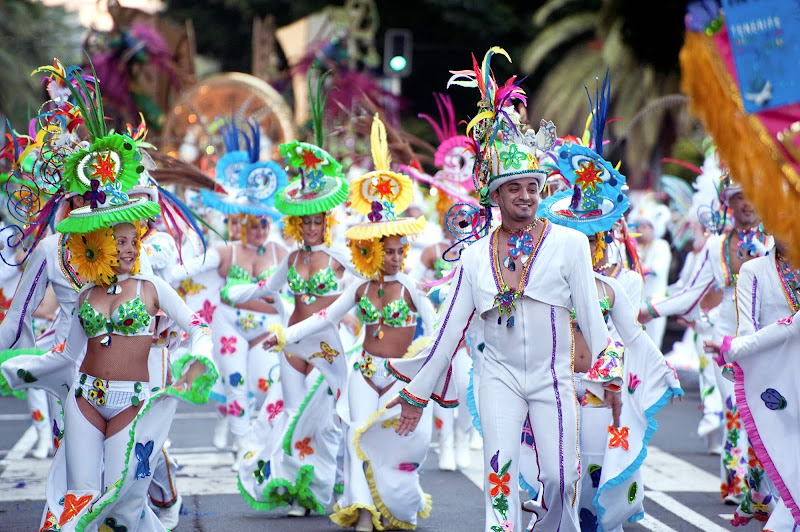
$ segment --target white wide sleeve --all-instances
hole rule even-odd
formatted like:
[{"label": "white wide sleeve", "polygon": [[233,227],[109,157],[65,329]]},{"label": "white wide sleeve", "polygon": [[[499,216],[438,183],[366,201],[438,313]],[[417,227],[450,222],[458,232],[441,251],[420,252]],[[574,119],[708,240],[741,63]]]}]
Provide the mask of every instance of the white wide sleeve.
[{"label": "white wide sleeve", "polygon": [[182,263],[177,264],[165,270],[164,275],[166,281],[171,284],[175,284],[200,273],[205,272],[219,268],[221,259],[219,253],[215,248],[211,248],[205,253],[189,259]]},{"label": "white wide sleeve", "polygon": [[230,284],[225,287],[222,294],[223,299],[233,304],[240,304],[245,302],[262,298],[277,298],[281,289],[286,285],[287,279],[289,254],[282,260],[274,274],[267,278],[257,283],[252,283]]},{"label": "white wide sleeve", "polygon": [[591,263],[588,239],[576,240],[575,254],[564,254],[565,259],[571,264],[568,280],[570,293],[577,321],[593,356],[593,363],[601,355],[608,345],[609,334],[598,303],[597,290]]},{"label": "white wide sleeve", "polygon": [[158,307],[181,329],[187,333],[190,346],[188,352],[194,357],[201,356],[211,360],[212,346],[211,336],[209,326],[199,314],[193,312],[175,290],[163,280],[154,276],[143,277],[155,286],[158,298]]},{"label": "white wide sleeve", "polygon": [[752,334],[734,338],[727,335],[723,341],[721,351],[725,361],[729,363],[757,353],[782,346],[787,350],[797,350],[800,345],[800,320],[796,314],[787,318],[782,319],[775,323],[762,328]]},{"label": "white wide sleeve", "polygon": [[710,260],[710,252],[706,247],[702,252],[690,277],[689,283],[679,291],[667,297],[648,300],[648,308],[659,317],[689,314],[698,304],[707,291],[714,284],[715,280]]},{"label": "white wide sleeve", "polygon": [[736,285],[737,325],[737,336],[745,336],[756,332],[759,328],[758,324],[760,320],[760,298],[758,292],[758,279],[754,272],[752,267],[747,266],[751,263],[747,262],[741,266]]},{"label": "white wide sleeve", "polygon": [[[45,246],[40,244],[36,246],[28,260],[9,308],[0,326],[0,351],[13,348],[29,348],[34,346],[34,335],[32,325],[32,315],[43,299],[48,285],[48,272]],[[50,260],[58,260],[54,255]]]},{"label": "white wide sleeve", "polygon": [[[438,314],[438,333],[429,346],[412,359],[391,359],[391,371],[399,378],[406,380],[403,375],[415,375],[400,393],[405,400],[414,405],[424,407],[431,397],[444,406],[455,406],[447,403],[447,384],[442,380],[447,374],[452,360],[465,336],[475,310],[471,279],[460,263],[454,275],[448,296]],[[402,369],[407,363],[409,368],[420,368],[414,373]]]},{"label": "white wide sleeve", "polygon": [[326,326],[330,324],[337,328],[339,323],[347,312],[355,306],[357,289],[364,283],[353,283],[329,306],[315,313],[311,316],[291,326],[286,329],[286,344],[290,344],[295,343],[307,337],[321,332]]}]

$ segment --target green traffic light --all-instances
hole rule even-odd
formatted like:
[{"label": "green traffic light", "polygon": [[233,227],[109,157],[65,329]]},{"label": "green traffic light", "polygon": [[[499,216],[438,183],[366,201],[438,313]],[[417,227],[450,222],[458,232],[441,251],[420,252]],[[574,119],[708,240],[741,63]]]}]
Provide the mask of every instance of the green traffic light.
[{"label": "green traffic light", "polygon": [[393,71],[402,71],[407,65],[407,61],[405,57],[399,56],[395,56],[390,59],[389,64]]}]

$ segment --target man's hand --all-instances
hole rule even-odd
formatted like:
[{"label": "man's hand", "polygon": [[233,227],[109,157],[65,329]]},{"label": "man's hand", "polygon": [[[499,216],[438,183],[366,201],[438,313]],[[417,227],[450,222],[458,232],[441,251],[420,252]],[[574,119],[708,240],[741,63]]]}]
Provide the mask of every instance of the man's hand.
[{"label": "man's hand", "polygon": [[395,429],[396,433],[402,436],[406,436],[414,431],[423,413],[423,409],[407,402],[399,395],[385,405],[387,410],[395,406],[400,405],[402,409],[398,424]]},{"label": "man's hand", "polygon": [[680,325],[686,328],[693,327],[694,327],[695,323],[694,319],[693,321],[688,321],[683,318],[678,317],[676,321]]},{"label": "man's hand", "polygon": [[710,340],[705,340],[703,344],[704,349],[705,353],[714,354],[713,360],[721,367],[727,364],[727,363],[721,353],[721,344],[718,342]]},{"label": "man's hand", "polygon": [[274,333],[272,334],[266,338],[262,344],[263,349],[267,350],[271,350],[273,348],[278,345],[278,339],[277,337]]},{"label": "man's hand", "polygon": [[621,392],[616,392],[608,390],[605,390],[604,397],[604,403],[606,407],[611,409],[612,413],[612,423],[615,428],[619,428],[620,424],[620,415],[622,407]]},{"label": "man's hand", "polygon": [[643,308],[639,310],[638,322],[641,324],[645,324],[652,320],[653,318],[652,314],[651,314],[647,308]]}]

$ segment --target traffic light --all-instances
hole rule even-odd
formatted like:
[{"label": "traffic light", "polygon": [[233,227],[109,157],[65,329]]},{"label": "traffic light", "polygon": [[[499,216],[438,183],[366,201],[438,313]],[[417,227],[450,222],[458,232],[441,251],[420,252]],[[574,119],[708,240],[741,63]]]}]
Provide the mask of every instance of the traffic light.
[{"label": "traffic light", "polygon": [[385,32],[384,49],[384,58],[383,69],[384,75],[391,77],[406,77],[410,74],[412,66],[412,34],[410,30],[404,29],[390,29]]}]

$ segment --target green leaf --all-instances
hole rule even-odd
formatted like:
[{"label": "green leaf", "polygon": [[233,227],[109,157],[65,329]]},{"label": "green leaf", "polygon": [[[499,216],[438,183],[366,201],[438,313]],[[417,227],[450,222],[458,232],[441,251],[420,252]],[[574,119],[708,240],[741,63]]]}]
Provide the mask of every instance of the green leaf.
[{"label": "green leaf", "polygon": [[501,468],[498,474],[499,477],[502,477],[508,470],[511,464],[511,460],[508,460]]}]

